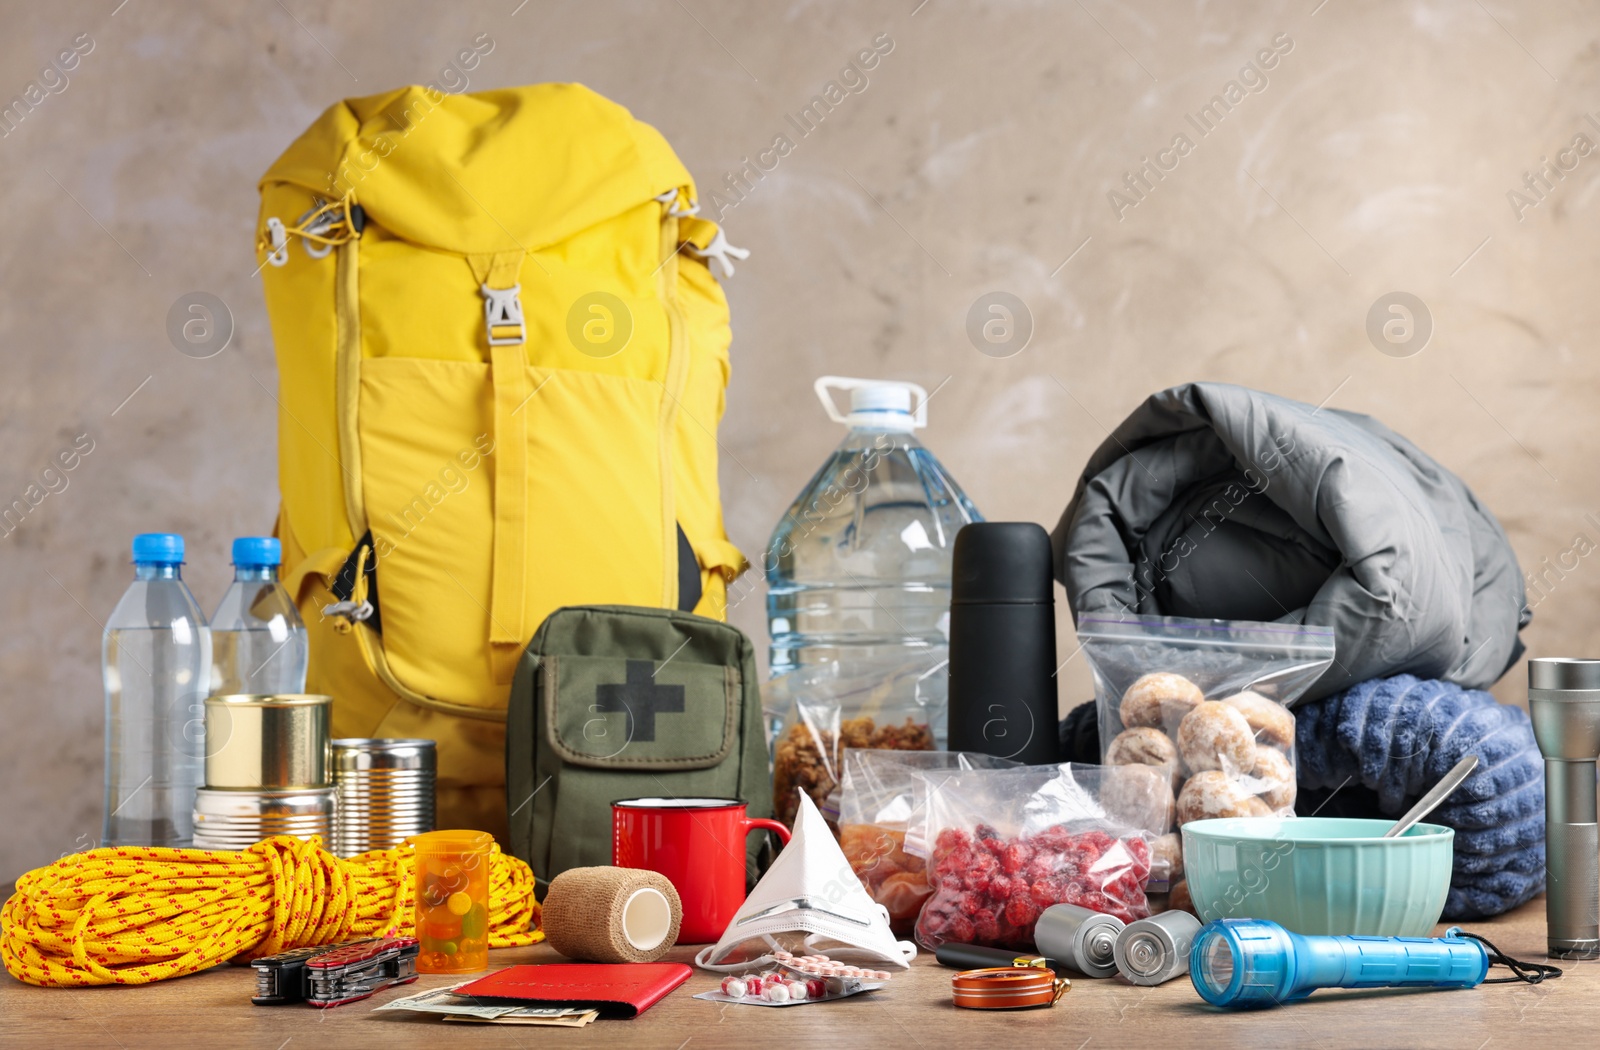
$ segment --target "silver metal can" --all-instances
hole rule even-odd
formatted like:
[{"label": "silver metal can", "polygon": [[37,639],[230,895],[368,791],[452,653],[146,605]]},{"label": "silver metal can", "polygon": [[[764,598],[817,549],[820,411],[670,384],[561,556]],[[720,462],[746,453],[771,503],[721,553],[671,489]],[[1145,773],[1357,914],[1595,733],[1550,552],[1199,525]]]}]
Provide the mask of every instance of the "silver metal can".
[{"label": "silver metal can", "polygon": [[331,742],[331,766],[339,813],[333,838],[333,852],[342,857],[395,847],[407,837],[435,829],[436,743],[430,739],[337,738]]},{"label": "silver metal can", "polygon": [[194,846],[204,849],[242,850],[266,838],[277,835],[291,835],[303,838],[318,834],[325,843],[330,839],[334,821],[335,801],[333,787],[291,790],[237,790],[204,788],[197,789],[194,816]]}]

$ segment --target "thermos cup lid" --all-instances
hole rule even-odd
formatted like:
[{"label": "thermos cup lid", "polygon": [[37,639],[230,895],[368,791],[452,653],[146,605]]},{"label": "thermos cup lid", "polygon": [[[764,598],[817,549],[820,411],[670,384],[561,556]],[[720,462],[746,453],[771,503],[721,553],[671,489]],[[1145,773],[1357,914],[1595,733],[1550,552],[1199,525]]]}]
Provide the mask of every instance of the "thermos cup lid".
[{"label": "thermos cup lid", "polygon": [[964,526],[957,533],[954,546],[952,577],[952,604],[1053,604],[1052,577],[1052,556],[1049,535],[1039,524],[1027,522],[976,522]]}]

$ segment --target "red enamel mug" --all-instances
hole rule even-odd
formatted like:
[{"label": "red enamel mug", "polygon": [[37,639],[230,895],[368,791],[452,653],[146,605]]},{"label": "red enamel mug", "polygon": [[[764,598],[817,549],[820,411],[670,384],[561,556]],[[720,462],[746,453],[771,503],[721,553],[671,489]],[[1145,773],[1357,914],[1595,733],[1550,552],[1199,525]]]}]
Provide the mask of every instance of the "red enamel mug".
[{"label": "red enamel mug", "polygon": [[694,797],[644,797],[613,802],[613,861],[614,866],[650,870],[665,876],[678,891],[684,913],[677,944],[713,943],[719,939],[746,897],[746,836],[755,829],[772,830],[785,845],[791,837],[788,829],[776,820],[747,817],[745,802],[734,799]]}]

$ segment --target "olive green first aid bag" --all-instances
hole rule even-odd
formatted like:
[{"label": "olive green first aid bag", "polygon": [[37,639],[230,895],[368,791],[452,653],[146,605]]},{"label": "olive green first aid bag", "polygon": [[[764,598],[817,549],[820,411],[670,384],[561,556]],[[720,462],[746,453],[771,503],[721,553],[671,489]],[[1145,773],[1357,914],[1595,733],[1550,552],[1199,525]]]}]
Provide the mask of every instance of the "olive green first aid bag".
[{"label": "olive green first aid bag", "polygon": [[[629,797],[686,796],[744,800],[752,817],[772,816],[771,782],[754,648],[743,632],[723,622],[677,610],[626,606],[574,606],[557,609],[543,622],[523,654],[512,685],[507,720],[506,772],[511,852],[529,863],[541,884],[572,867],[611,864],[612,802]],[[750,836],[747,873],[752,879],[764,836]]]}]

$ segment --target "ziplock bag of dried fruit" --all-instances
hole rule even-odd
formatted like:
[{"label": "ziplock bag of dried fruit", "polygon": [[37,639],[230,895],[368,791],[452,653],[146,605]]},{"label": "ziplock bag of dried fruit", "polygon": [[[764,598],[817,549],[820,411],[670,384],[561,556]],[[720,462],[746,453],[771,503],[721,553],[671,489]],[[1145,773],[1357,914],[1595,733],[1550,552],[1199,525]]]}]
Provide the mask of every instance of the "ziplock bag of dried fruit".
[{"label": "ziplock bag of dried fruit", "polygon": [[848,749],[844,752],[841,784],[837,796],[837,819],[842,849],[852,869],[873,898],[888,910],[892,929],[899,935],[909,935],[924,901],[932,894],[924,859],[905,852],[908,828],[919,828],[926,815],[927,780],[918,774],[1017,767],[1016,762],[983,754],[945,751],[917,752]]},{"label": "ziplock bag of dried fruit", "polygon": [[774,803],[779,820],[792,824],[798,803],[796,791],[804,791],[821,809],[839,784],[843,751],[848,748],[907,751],[931,751],[944,731],[946,707],[942,678],[948,664],[941,652],[846,668],[836,663],[800,668],[768,683],[764,701],[769,715],[783,719],[774,750]]}]

